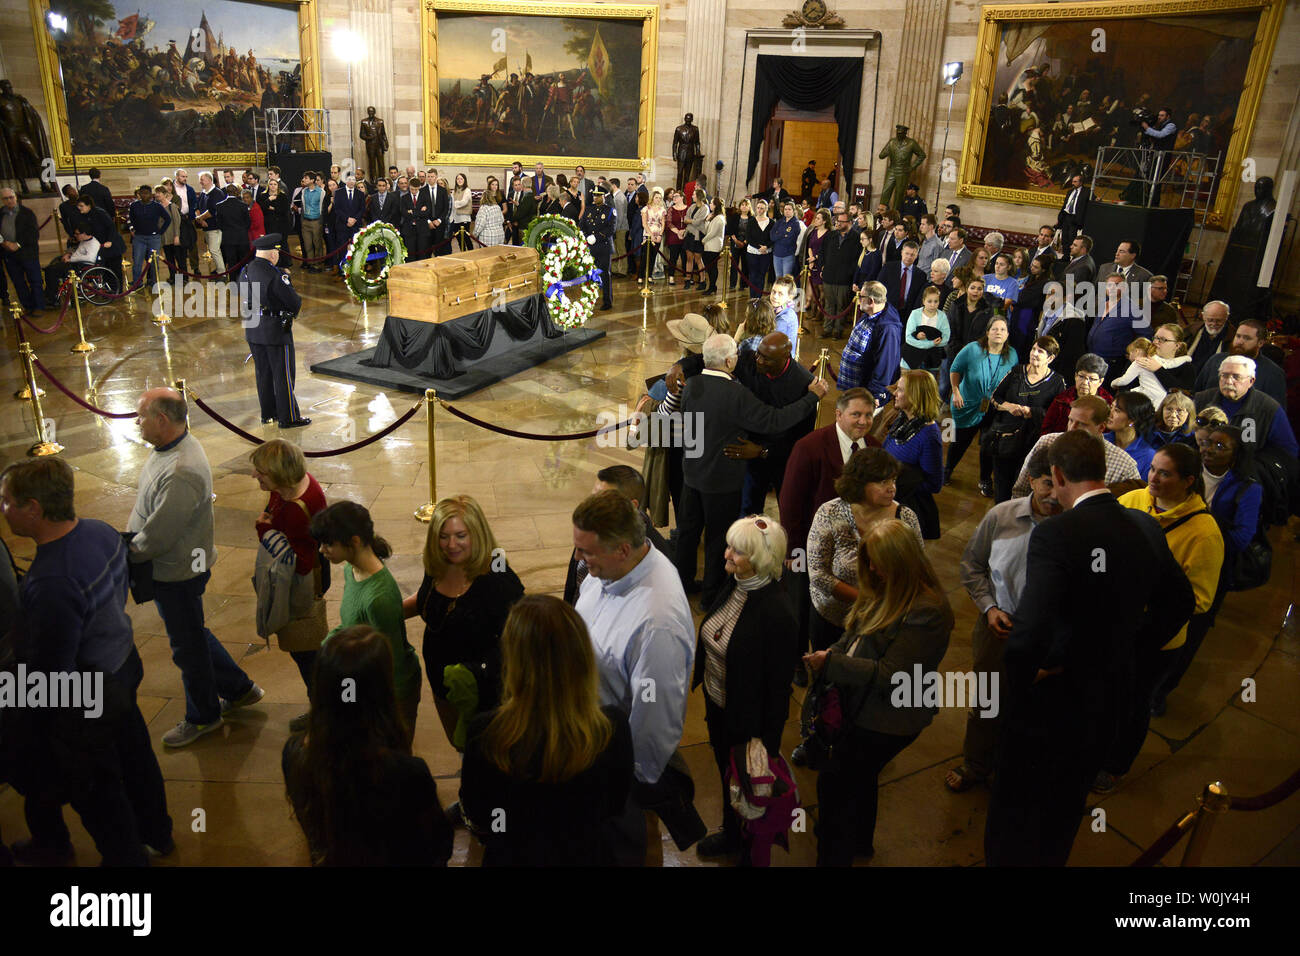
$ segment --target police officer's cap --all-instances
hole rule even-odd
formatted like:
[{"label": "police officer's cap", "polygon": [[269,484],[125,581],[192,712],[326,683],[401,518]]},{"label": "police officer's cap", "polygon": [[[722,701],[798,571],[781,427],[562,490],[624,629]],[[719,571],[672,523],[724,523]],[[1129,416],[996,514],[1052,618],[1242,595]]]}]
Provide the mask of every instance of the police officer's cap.
[{"label": "police officer's cap", "polygon": [[283,237],[279,234],[267,234],[253,241],[252,246],[253,250],[263,251],[277,248],[283,244]]},{"label": "police officer's cap", "polygon": [[596,186],[592,191],[593,196],[598,197],[607,197],[609,194],[609,192],[603,188]]}]

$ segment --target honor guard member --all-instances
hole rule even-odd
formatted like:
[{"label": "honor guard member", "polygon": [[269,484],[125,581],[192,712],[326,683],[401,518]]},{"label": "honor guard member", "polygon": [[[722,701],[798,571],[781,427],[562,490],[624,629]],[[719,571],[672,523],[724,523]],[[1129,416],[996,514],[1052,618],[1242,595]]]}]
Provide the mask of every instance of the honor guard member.
[{"label": "honor guard member", "polygon": [[596,266],[599,270],[602,295],[601,311],[612,310],[612,277],[610,272],[613,252],[613,236],[616,217],[614,209],[607,204],[608,194],[606,190],[597,187],[592,190],[593,201],[581,217],[579,225],[584,236],[594,237],[592,252]]},{"label": "honor guard member", "polygon": [[293,288],[289,276],[277,267],[282,236],[272,233],[253,241],[254,258],[242,269],[239,279],[245,317],[245,334],[255,365],[257,390],[263,424],[276,421],[282,429],[307,426],[311,420],[301,416],[294,394],[294,384],[296,375],[292,323],[301,307],[301,298]]}]

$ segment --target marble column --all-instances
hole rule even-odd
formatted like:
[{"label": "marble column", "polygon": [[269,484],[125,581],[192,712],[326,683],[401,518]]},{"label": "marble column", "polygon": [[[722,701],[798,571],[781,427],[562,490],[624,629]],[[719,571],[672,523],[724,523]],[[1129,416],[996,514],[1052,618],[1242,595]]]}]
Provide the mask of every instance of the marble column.
[{"label": "marble column", "polygon": [[[671,145],[671,131],[680,123],[685,112],[693,112],[695,124],[700,128],[703,159],[702,169],[710,185],[709,194],[714,196],[717,186],[714,164],[721,156],[722,119],[721,114],[725,33],[727,6],[726,0],[692,0],[686,6],[686,27],[681,77],[681,110],[667,128],[667,143]],[[676,166],[674,162],[668,175],[661,173],[660,179],[665,182],[676,179]]]},{"label": "marble column", "polygon": [[[918,142],[927,153],[927,161],[916,173],[918,183],[923,184],[922,195],[926,195],[925,182],[939,175],[942,161],[938,148],[934,147],[936,125],[941,125],[936,104],[942,81],[941,74],[944,37],[946,28],[948,3],[944,0],[906,0],[893,108],[893,114],[884,125],[886,138],[893,136],[895,125],[901,123],[910,127],[909,135]],[[881,184],[881,180],[874,182],[877,190]],[[961,141],[959,132],[956,143]]]},{"label": "marble column", "polygon": [[[352,65],[353,110],[350,142],[355,165],[365,166],[365,145],[359,137],[360,122],[367,116],[367,107],[375,107],[378,117],[384,120],[390,146],[385,156],[385,166],[395,162],[395,139],[397,131],[394,114],[393,23],[389,0],[350,0],[349,25],[359,44],[358,58]],[[383,173],[367,169],[367,173],[372,179]]]}]

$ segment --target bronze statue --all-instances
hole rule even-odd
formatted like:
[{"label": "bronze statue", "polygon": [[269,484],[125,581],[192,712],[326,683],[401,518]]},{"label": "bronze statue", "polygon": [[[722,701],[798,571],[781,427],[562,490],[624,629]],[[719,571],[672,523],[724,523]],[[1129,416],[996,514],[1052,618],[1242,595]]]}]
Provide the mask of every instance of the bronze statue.
[{"label": "bronze statue", "polygon": [[905,196],[905,191],[913,170],[924,162],[926,155],[917,141],[907,136],[909,127],[900,123],[896,127],[896,135],[883,147],[878,158],[889,160],[884,185],[878,200],[891,209],[900,209]]},{"label": "bronze statue", "polygon": [[1236,224],[1230,233],[1227,246],[1210,291],[1210,299],[1228,302],[1233,314],[1266,319],[1271,313],[1270,281],[1263,287],[1257,285],[1259,273],[1268,248],[1267,243],[1273,224],[1277,205],[1273,194],[1274,180],[1270,177],[1260,177],[1255,184],[1255,199],[1243,206]]},{"label": "bronze statue", "polygon": [[693,113],[686,113],[682,124],[675,129],[671,148],[673,157],[677,165],[677,177],[676,188],[683,189],[687,183],[698,179],[702,168],[702,155],[700,129],[693,124]]},{"label": "bronze statue", "polygon": [[41,119],[27,99],[14,93],[11,82],[4,78],[0,83],[0,180],[17,181],[19,193],[27,191],[27,179],[39,180],[41,192],[55,192],[56,186],[50,165],[48,179],[42,178],[46,159],[51,156],[50,146]]},{"label": "bronze statue", "polygon": [[367,169],[374,171],[375,178],[382,176],[385,169],[384,156],[389,146],[383,119],[377,118],[375,106],[367,107],[367,117],[360,122],[360,137],[366,145]]}]

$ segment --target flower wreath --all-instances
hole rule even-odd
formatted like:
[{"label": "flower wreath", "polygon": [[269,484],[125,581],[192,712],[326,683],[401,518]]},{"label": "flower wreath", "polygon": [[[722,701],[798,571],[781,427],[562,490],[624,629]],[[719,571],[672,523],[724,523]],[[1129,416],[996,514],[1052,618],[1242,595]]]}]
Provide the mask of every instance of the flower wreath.
[{"label": "flower wreath", "polygon": [[[524,242],[542,255],[542,280],[549,313],[556,325],[566,329],[584,325],[591,318],[600,293],[599,274],[589,247],[594,242],[594,237],[584,237],[570,219],[562,216],[549,215],[535,218],[526,229]],[[582,286],[578,298],[569,298],[563,291],[571,286]],[[543,249],[544,241],[556,237],[548,248]]]},{"label": "flower wreath", "polygon": [[[408,252],[397,230],[387,222],[377,221],[364,227],[355,234],[346,251],[344,262],[344,274],[345,282],[352,296],[359,301],[373,301],[386,294],[386,280],[391,268],[406,261]],[[378,246],[386,253],[383,265],[378,274],[373,276],[367,273],[366,269],[370,254]]]}]

